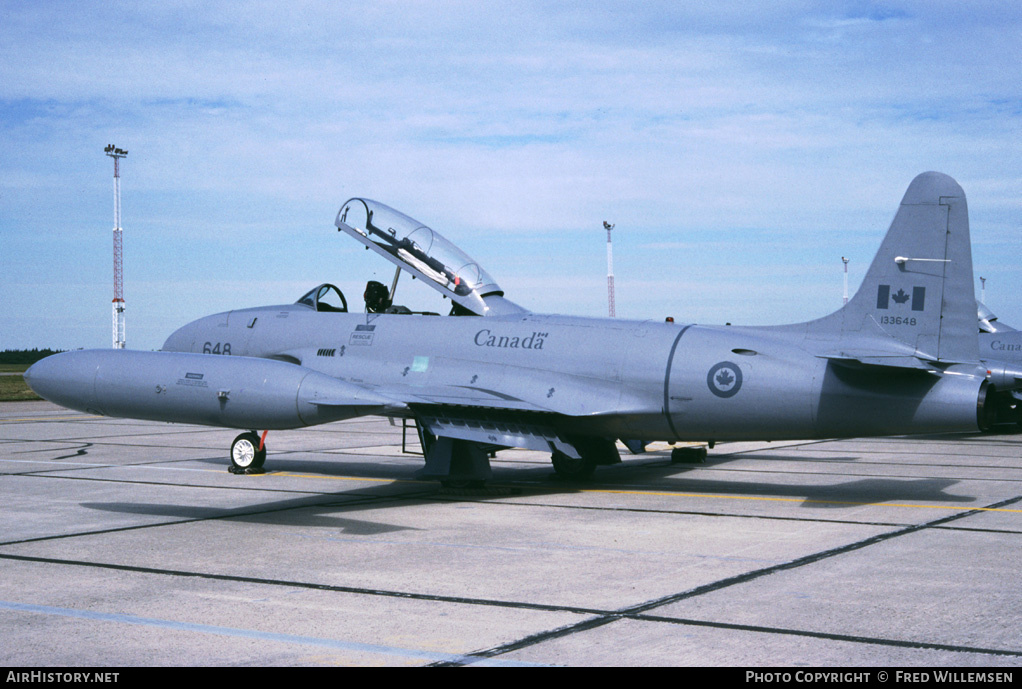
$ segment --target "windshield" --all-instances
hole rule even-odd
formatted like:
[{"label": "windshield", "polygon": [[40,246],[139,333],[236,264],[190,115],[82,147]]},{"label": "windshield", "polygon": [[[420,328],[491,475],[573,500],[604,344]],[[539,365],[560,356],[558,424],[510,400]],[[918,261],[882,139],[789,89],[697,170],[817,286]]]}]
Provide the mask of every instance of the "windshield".
[{"label": "windshield", "polygon": [[331,284],[322,284],[311,290],[301,297],[295,304],[302,304],[320,312],[347,312],[347,307],[346,300],[340,290],[335,286]]},{"label": "windshield", "polygon": [[485,309],[482,297],[493,294],[502,295],[502,291],[492,278],[472,259],[441,235],[423,224],[381,203],[366,199],[354,198],[342,205],[335,226],[426,281],[447,296],[477,312]]}]

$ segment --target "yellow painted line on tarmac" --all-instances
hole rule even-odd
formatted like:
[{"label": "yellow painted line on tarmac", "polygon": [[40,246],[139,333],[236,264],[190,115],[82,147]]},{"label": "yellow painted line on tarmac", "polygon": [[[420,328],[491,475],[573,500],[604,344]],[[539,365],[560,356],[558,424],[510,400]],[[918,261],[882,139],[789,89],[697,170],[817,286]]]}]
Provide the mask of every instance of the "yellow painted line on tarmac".
[{"label": "yellow painted line on tarmac", "polygon": [[361,482],[392,483],[422,483],[422,481],[415,481],[375,478],[352,477],[338,476],[331,476],[312,474],[302,474],[287,472],[267,472],[262,476],[271,476],[295,478],[303,478],[344,481]]},{"label": "yellow painted line on tarmac", "polygon": [[633,491],[602,489],[582,490],[586,493],[618,494],[652,496],[703,498],[739,500],[806,503],[863,506],[872,506],[923,509],[936,509],[960,511],[980,511],[1022,513],[1022,509],[994,508],[958,506],[912,504],[877,502],[865,502],[772,497],[689,493],[642,491]]},{"label": "yellow painted line on tarmac", "polygon": [[67,416],[49,416],[18,418],[12,418],[0,419],[0,424],[32,422],[46,422],[53,421],[76,420],[97,419],[108,418],[100,415],[69,415]]}]

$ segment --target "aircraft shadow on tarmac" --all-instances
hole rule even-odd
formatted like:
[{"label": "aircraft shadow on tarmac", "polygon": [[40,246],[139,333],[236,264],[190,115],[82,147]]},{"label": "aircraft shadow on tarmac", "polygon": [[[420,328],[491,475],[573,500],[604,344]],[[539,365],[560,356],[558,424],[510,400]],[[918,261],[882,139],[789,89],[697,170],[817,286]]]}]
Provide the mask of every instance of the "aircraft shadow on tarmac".
[{"label": "aircraft shadow on tarmac", "polygon": [[[705,479],[698,476],[701,470],[712,469],[734,460],[752,458],[753,454],[710,456],[708,463],[695,465],[672,464],[667,456],[648,455],[642,459],[633,459],[608,467],[601,467],[590,481],[580,482],[560,479],[547,464],[506,467],[495,462],[492,485],[513,484],[531,493],[569,493],[588,488],[606,488],[624,487],[685,493],[709,493],[730,496],[747,496],[804,499],[803,507],[818,509],[851,508],[871,503],[900,502],[908,500],[944,503],[967,503],[976,501],[976,497],[945,492],[959,480],[942,478],[864,477],[827,485],[795,485],[781,480],[774,482]],[[334,463],[318,461],[284,460],[276,463],[273,470],[278,472],[361,477],[385,480],[413,480],[419,459],[409,454],[413,469],[399,460],[386,464],[374,460]],[[764,462],[763,471],[770,472],[770,462],[821,462],[819,457],[772,455]],[[475,499],[506,496],[507,492],[483,490],[460,493]],[[822,462],[854,462],[855,456],[831,456]],[[437,486],[437,495],[448,499],[455,495],[450,491],[443,491]],[[812,480],[816,473],[792,474]],[[421,486],[437,485],[425,480]]]},{"label": "aircraft shadow on tarmac", "polygon": [[665,490],[689,493],[750,497],[803,499],[802,507],[818,509],[835,509],[859,507],[866,504],[899,503],[904,501],[950,503],[974,502],[976,498],[972,496],[958,495],[946,492],[958,480],[934,478],[919,479],[899,478],[864,478],[836,484],[807,486],[772,483],[691,479],[665,479],[660,485]]},{"label": "aircraft shadow on tarmac", "polygon": [[[387,502],[382,503],[359,500],[352,504],[337,504],[337,496],[329,495],[294,499],[230,508],[159,503],[119,502],[88,502],[80,503],[82,507],[111,513],[170,518],[187,521],[223,520],[302,528],[312,528],[338,530],[346,534],[367,536],[420,529],[413,527],[342,517],[336,515],[359,510],[385,508],[396,504]],[[428,501],[411,499],[401,500],[397,504],[404,505]],[[381,491],[370,488],[353,491],[364,496],[368,493]],[[331,501],[324,505],[324,499]]]},{"label": "aircraft shadow on tarmac", "polygon": [[[382,464],[377,461],[333,463],[299,460],[278,462],[273,472],[373,479],[391,482],[305,497],[230,508],[138,502],[81,502],[85,508],[115,513],[167,517],[177,520],[206,520],[219,519],[286,526],[334,529],[349,535],[376,535],[418,528],[341,516],[364,511],[464,500],[476,502],[518,495],[562,495],[590,490],[627,489],[631,491],[671,492],[720,496],[802,499],[801,507],[813,509],[848,509],[870,504],[906,502],[955,503],[975,502],[976,497],[947,492],[957,479],[933,478],[864,477],[826,485],[797,485],[783,480],[775,482],[705,479],[698,476],[700,468],[710,469],[729,460],[725,457],[694,467],[672,464],[666,458],[654,457],[603,468],[596,478],[584,483],[559,480],[548,466],[494,467],[494,479],[485,489],[447,490],[430,481],[415,482],[409,467],[399,462]],[[805,461],[805,457],[771,457],[776,460]],[[238,481],[262,480],[266,478],[238,476]],[[811,481],[819,474],[796,474]]]},{"label": "aircraft shadow on tarmac", "polygon": [[[947,503],[975,502],[976,497],[946,492],[959,480],[946,478],[858,477],[836,483],[841,477],[839,473],[828,474],[822,477],[826,484],[813,483],[806,486],[805,481],[820,481],[821,475],[817,472],[787,472],[791,479],[783,478],[770,482],[729,479],[725,480],[704,478],[699,475],[701,469],[712,469],[728,462],[730,457],[715,459],[711,456],[706,464],[690,467],[652,462],[636,465],[618,465],[604,469],[605,474],[596,478],[604,485],[627,481],[625,473],[628,469],[641,467],[642,487],[657,491],[719,495],[723,496],[803,499],[802,507],[817,509],[835,509],[859,507],[865,504],[909,501]],[[771,455],[760,470],[765,473],[771,473],[770,462],[806,462],[811,458]],[[827,462],[849,461],[855,458],[831,458]],[[819,458],[812,458],[812,462],[819,462]],[[751,455],[742,455],[747,460]]]}]

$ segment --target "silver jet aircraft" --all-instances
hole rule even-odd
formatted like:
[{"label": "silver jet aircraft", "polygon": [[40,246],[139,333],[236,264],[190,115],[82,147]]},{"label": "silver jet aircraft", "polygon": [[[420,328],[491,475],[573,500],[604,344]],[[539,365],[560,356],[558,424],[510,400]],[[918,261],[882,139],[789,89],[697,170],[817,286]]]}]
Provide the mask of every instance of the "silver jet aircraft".
[{"label": "silver jet aircraft", "polygon": [[1012,423],[1022,426],[1022,332],[1000,321],[982,302],[977,302],[979,325],[979,354],[981,362],[987,369],[988,378],[994,387],[990,398],[995,410],[993,419],[1000,423]]},{"label": "silver jet aircraft", "polygon": [[966,195],[947,175],[929,171],[913,179],[858,292],[845,307],[826,317],[789,326],[739,327],[534,314],[508,300],[492,277],[435,231],[381,203],[355,197],[341,207],[335,227],[448,297],[454,305],[449,316],[415,312],[389,303],[394,291],[374,282],[366,288],[366,308],[351,309],[338,288],[328,284],[317,286],[293,304],[236,310],[202,318],[172,333],[160,351],[90,350],[58,354],[36,363],[24,376],[34,391],[59,405],[104,415],[247,429],[233,443],[230,454],[234,471],[254,471],[264,463],[266,430],[296,428],[372,414],[415,419],[426,455],[421,477],[478,484],[490,478],[489,453],[516,446],[550,453],[557,474],[586,478],[596,466],[620,462],[617,440],[636,453],[652,442],[799,439],[979,431],[991,420],[996,386],[980,361]]}]

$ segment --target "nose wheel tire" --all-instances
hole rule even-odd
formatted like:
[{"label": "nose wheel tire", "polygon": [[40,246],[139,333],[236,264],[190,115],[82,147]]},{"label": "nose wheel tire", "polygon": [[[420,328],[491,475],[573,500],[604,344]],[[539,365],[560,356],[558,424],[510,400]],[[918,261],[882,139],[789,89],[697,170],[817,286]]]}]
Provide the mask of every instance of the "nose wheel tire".
[{"label": "nose wheel tire", "polygon": [[236,473],[260,473],[266,458],[266,449],[264,445],[260,450],[260,437],[254,432],[248,432],[240,435],[233,441],[230,452],[231,464],[231,472]]}]

